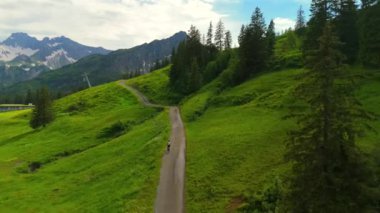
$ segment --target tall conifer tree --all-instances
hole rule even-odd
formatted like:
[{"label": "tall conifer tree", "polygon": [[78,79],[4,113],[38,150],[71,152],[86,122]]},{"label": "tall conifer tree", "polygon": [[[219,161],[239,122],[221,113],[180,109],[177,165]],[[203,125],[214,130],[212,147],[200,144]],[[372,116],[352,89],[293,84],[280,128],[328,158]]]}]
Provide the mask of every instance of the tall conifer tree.
[{"label": "tall conifer tree", "polygon": [[310,11],[311,13],[311,17],[308,23],[308,26],[305,40],[303,44],[303,49],[305,54],[310,51],[314,50],[318,48],[318,42],[316,42],[318,39],[322,34],[324,28],[328,20],[330,20],[333,15],[334,2],[333,1],[335,0],[312,0],[311,5]]},{"label": "tall conifer tree", "polygon": [[39,127],[45,127],[46,125],[54,120],[54,114],[52,106],[52,98],[47,88],[44,87],[44,88],[37,90],[35,98],[35,108],[34,108],[32,113],[32,117],[30,121],[30,126],[35,129]]},{"label": "tall conifer tree", "polygon": [[264,68],[267,61],[267,51],[268,49],[266,39],[266,28],[265,21],[262,14],[260,9],[257,7],[252,15],[251,19],[251,23],[246,27],[242,27],[242,31],[239,36],[239,40],[240,48],[239,46],[240,64],[239,71],[235,73],[235,77],[234,78],[236,83],[239,83],[247,79],[251,74],[260,72]]},{"label": "tall conifer tree", "polygon": [[304,11],[301,5],[297,12],[297,18],[295,28],[295,32],[296,30],[297,34],[302,35],[304,34],[306,27],[306,23],[304,13]]},{"label": "tall conifer tree", "polygon": [[358,54],[359,44],[359,37],[357,25],[357,18],[358,20],[357,11],[357,7],[354,0],[341,0],[338,5],[336,9],[336,15],[334,22],[338,36],[340,40],[343,44],[341,48],[342,53],[346,54],[347,62],[354,63],[356,59]]},{"label": "tall conifer tree", "polygon": [[213,45],[213,29],[212,22],[210,22],[209,27],[207,33],[206,44],[208,47],[212,47]]},{"label": "tall conifer tree", "polygon": [[344,56],[339,50],[340,43],[332,30],[331,24],[327,24],[318,42],[319,46],[308,59],[309,70],[303,75],[302,82],[296,89],[296,97],[306,102],[310,109],[298,116],[299,129],[289,133],[289,139],[287,144],[288,150],[286,157],[292,162],[293,170],[293,176],[290,183],[289,192],[286,202],[289,206],[289,212],[365,212],[364,199],[361,182],[366,173],[361,163],[360,156],[355,144],[356,138],[359,132],[358,128],[360,121],[370,116],[360,109],[359,103],[354,96],[353,86],[344,65]]},{"label": "tall conifer tree", "polygon": [[223,20],[219,20],[219,21],[216,26],[215,33],[215,44],[217,48],[219,51],[223,50],[224,46],[224,39],[223,41],[224,35],[224,25],[222,21]]},{"label": "tall conifer tree", "polygon": [[227,32],[226,30],[225,36],[225,40],[224,38],[225,42],[224,43],[225,49],[231,49],[232,38],[231,33],[229,30]]},{"label": "tall conifer tree", "polygon": [[266,33],[266,38],[268,47],[267,52],[269,58],[273,56],[274,52],[275,40],[276,40],[275,29],[275,25],[273,20],[271,20]]}]

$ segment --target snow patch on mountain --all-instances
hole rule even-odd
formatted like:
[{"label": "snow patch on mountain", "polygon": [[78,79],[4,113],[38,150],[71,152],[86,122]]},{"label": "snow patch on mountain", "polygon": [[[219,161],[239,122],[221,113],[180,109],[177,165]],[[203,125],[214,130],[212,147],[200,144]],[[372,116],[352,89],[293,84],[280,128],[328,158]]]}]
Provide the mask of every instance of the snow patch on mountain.
[{"label": "snow patch on mountain", "polygon": [[29,57],[33,55],[39,51],[38,49],[36,50],[35,50],[28,48],[23,48],[18,46],[14,46],[0,45],[0,61],[3,61],[7,62],[12,60],[18,56],[23,55],[29,56]]},{"label": "snow patch on mountain", "polygon": [[44,64],[51,69],[55,69],[61,67],[65,65],[71,64],[76,62],[76,60],[69,56],[69,54],[63,49],[58,49],[60,50],[53,51],[51,55],[47,56],[45,59]]},{"label": "snow patch on mountain", "polygon": [[58,42],[54,42],[56,43],[48,44],[49,47],[56,47],[60,45],[62,45],[62,43]]}]

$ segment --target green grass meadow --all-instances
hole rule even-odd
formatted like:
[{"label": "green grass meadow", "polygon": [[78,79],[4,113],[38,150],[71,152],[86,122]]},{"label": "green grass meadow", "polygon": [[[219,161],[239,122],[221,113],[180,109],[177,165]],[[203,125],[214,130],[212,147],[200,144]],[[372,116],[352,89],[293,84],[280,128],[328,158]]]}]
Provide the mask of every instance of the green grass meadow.
[{"label": "green grass meadow", "polygon": [[[285,140],[288,130],[296,127],[294,120],[284,118],[289,112],[290,106],[303,108],[292,96],[292,92],[297,83],[296,76],[304,71],[300,69],[290,69],[273,72],[265,72],[235,87],[225,89],[220,92],[218,78],[191,96],[185,98],[181,103],[181,113],[185,124],[187,135],[186,192],[186,212],[234,212],[245,206],[251,197],[261,197],[266,189],[283,180],[290,167],[284,160]],[[380,114],[380,70],[364,70],[360,68],[352,68],[351,71],[362,76],[358,81],[357,95],[367,110]],[[369,132],[359,138],[357,142],[364,155],[375,162],[372,166],[379,169],[380,161],[379,155],[380,151],[380,134],[373,132]],[[151,81],[139,81],[139,88],[144,88],[145,92],[149,98],[158,100],[165,95],[164,90],[156,90],[159,86],[146,83]],[[156,73],[145,75],[143,79],[150,79],[156,82],[167,82],[161,71]],[[380,120],[370,123],[375,129],[380,129]],[[157,77],[163,77],[160,81]]]},{"label": "green grass meadow", "polygon": [[[167,110],[142,107],[133,95],[116,83],[111,83],[74,94],[57,101],[54,106],[58,113],[55,121],[44,129],[33,130],[28,127],[30,110],[0,113],[0,211],[11,212],[152,212],[158,183],[161,158],[170,129]],[[290,167],[284,159],[286,132],[297,126],[294,120],[284,118],[289,112],[289,108],[294,106],[303,109],[293,97],[292,92],[298,81],[295,77],[304,71],[300,69],[288,69],[280,71],[263,73],[235,87],[220,90],[218,78],[194,94],[183,99],[180,104],[187,135],[186,172],[186,211],[196,213],[207,212],[235,212],[246,205],[252,197],[259,197],[276,182],[283,181]],[[140,90],[154,102],[165,105],[175,103],[179,95],[170,92],[168,74],[169,66],[160,70],[127,81],[128,84]],[[355,67],[350,70],[362,76],[357,82],[357,95],[366,110],[380,114],[380,70],[365,70],[359,67]],[[378,169],[380,164],[380,133],[368,132],[357,139],[357,144],[374,169]],[[102,132],[110,129],[118,123],[128,124],[128,128],[120,134],[103,136]],[[33,162],[41,163],[42,167],[31,173],[29,165]],[[370,123],[375,130],[380,130],[380,121],[376,120]]]},{"label": "green grass meadow", "polygon": [[[0,212],[152,212],[156,189],[158,182],[161,159],[169,132],[168,112],[142,106],[133,95],[116,83],[111,83],[83,91],[56,101],[54,106],[57,112],[56,120],[43,129],[33,130],[28,127],[30,110],[0,113]],[[128,124],[128,129],[120,134],[101,137],[101,133],[118,121]],[[29,166],[33,161],[41,164],[40,168],[32,172]]]},{"label": "green grass meadow", "polygon": [[[260,197],[264,191],[276,182],[283,180],[289,166],[284,160],[285,145],[284,141],[288,130],[296,127],[296,123],[289,119],[283,119],[289,112],[289,107],[298,105],[292,96],[292,91],[297,82],[295,76],[303,70],[285,70],[276,72],[262,74],[236,87],[225,90],[220,93],[210,92],[214,89],[202,90],[196,95],[186,100],[182,108],[186,123],[188,140],[187,147],[187,167],[186,198],[188,212],[232,212],[245,205],[247,199],[254,196]],[[358,83],[357,95],[366,110],[380,114],[380,70],[353,70],[364,76]],[[358,146],[369,159],[375,159],[379,152],[380,135],[374,132],[369,132],[358,139]],[[374,129],[380,129],[380,120],[370,122]],[[373,164],[375,169],[380,165]]]},{"label": "green grass meadow", "polygon": [[137,89],[149,98],[153,103],[159,103],[163,105],[175,105],[179,99],[179,95],[172,91],[169,86],[169,78],[168,74],[171,66],[167,66],[167,67],[154,71],[151,73],[127,80],[127,84]]}]

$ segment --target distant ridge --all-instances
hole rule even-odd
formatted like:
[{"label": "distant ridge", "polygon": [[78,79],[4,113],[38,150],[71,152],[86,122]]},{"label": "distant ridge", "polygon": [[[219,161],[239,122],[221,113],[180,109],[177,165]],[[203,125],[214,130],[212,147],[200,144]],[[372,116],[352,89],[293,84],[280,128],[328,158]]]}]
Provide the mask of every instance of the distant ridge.
[{"label": "distant ridge", "polygon": [[0,94],[11,96],[17,94],[21,95],[25,94],[28,89],[35,89],[42,86],[48,86],[53,92],[65,94],[85,88],[88,85],[83,80],[83,74],[87,73],[89,79],[92,85],[96,85],[117,80],[127,73],[134,72],[147,73],[156,61],[162,60],[170,56],[173,49],[177,47],[181,41],[185,40],[187,36],[186,32],[181,31],[168,38],[160,40],[155,40],[149,43],[145,43],[141,45],[128,49],[124,49],[111,52],[106,55],[92,55],[85,57],[74,63],[63,67],[59,69],[43,73],[34,79],[18,83],[6,88],[0,89]]},{"label": "distant ridge", "polygon": [[42,40],[39,40],[25,33],[19,32],[21,33],[13,33],[4,41],[0,43],[0,61],[5,62],[10,62],[19,56],[28,57],[36,64],[42,64],[51,69],[56,69],[75,62],[84,57],[93,54],[108,54],[110,51],[100,47],[92,47],[81,44],[63,36],[50,39],[46,37]]}]

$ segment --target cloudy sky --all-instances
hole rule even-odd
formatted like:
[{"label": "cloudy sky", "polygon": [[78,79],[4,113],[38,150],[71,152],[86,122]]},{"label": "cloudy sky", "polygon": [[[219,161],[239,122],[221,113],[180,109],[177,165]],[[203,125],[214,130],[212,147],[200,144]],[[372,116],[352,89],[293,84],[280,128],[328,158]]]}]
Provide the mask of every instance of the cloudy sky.
[{"label": "cloudy sky", "polygon": [[84,44],[94,46],[102,46],[109,49],[129,48],[152,40],[168,37],[181,30],[186,31],[192,23],[205,33],[211,20],[215,24],[220,18],[225,24],[227,29],[231,30],[233,37],[236,38],[242,24],[248,23],[251,15],[256,6],[260,7],[267,22],[274,18],[276,25],[276,30],[281,31],[293,26],[296,16],[296,12],[301,4],[307,13],[310,0],[0,0],[0,41],[6,38],[13,32],[25,32],[38,38],[59,36],[63,35]]}]

